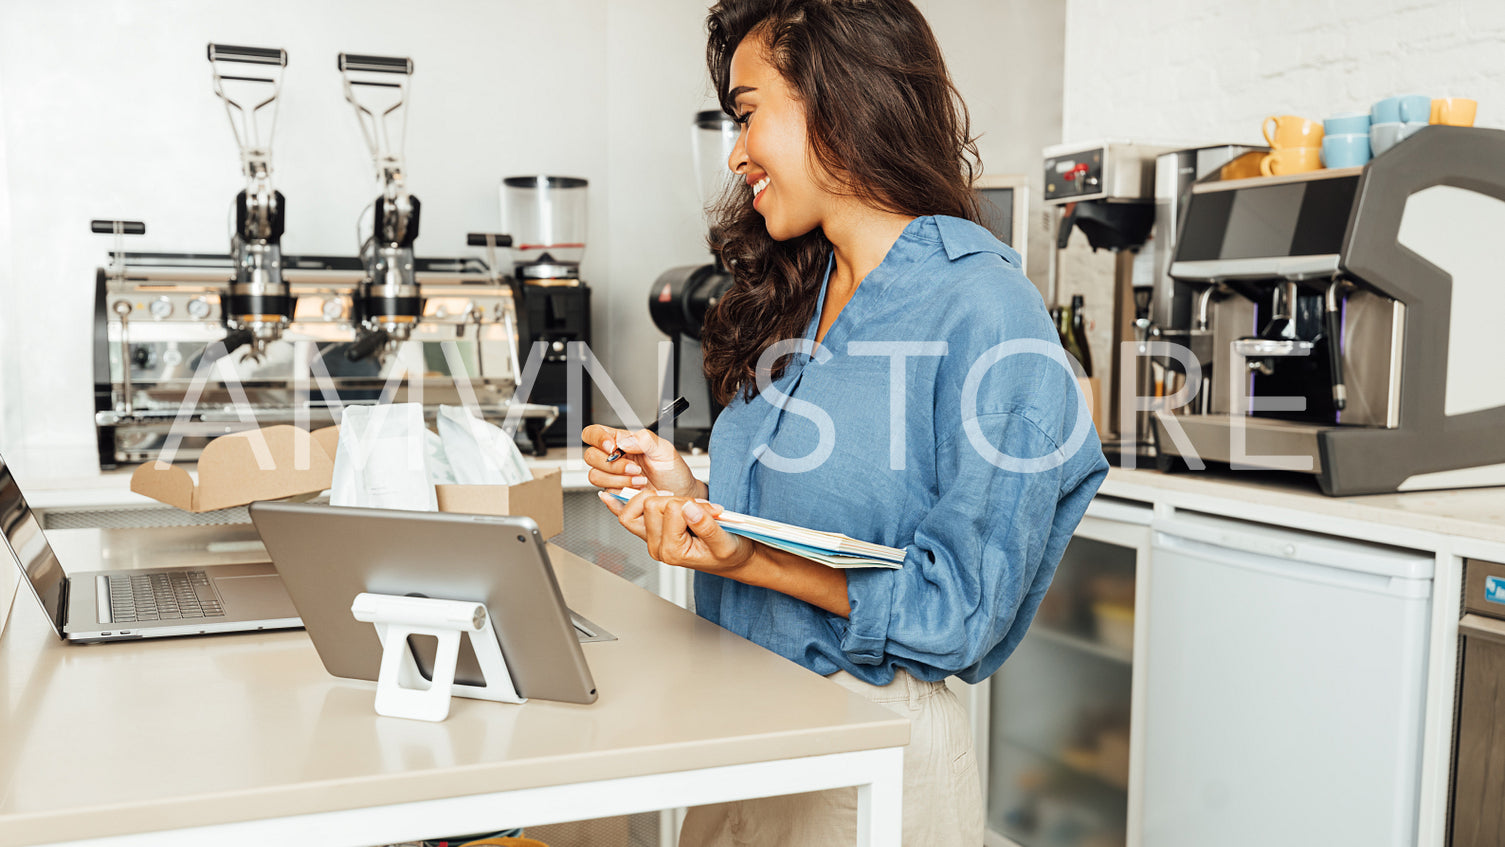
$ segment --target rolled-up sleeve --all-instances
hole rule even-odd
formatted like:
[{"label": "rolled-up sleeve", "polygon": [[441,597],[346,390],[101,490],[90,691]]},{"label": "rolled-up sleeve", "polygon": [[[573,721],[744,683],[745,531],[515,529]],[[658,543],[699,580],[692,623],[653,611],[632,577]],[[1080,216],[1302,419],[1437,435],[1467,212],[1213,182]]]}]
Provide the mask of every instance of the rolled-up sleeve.
[{"label": "rolled-up sleeve", "polygon": [[[986,677],[1000,666],[1027,629],[1071,532],[1056,533],[1057,526],[1075,526],[1106,470],[1105,463],[1064,461],[1049,469],[1025,472],[997,467],[960,432],[937,448],[937,477],[945,482],[939,498],[919,522],[902,569],[855,569],[847,572],[851,610],[840,645],[854,664],[877,665],[886,657],[913,662],[968,679]],[[977,416],[978,429],[999,453],[1023,459],[1044,456],[1059,449],[1055,441],[1025,416],[1009,411]]]}]

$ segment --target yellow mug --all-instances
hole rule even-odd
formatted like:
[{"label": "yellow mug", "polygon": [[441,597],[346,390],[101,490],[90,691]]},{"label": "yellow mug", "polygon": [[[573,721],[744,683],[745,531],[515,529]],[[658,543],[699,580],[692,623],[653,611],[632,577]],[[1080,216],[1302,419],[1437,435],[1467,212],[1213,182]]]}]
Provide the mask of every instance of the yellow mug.
[{"label": "yellow mug", "polygon": [[[1266,117],[1262,127],[1264,137],[1271,148],[1300,148],[1307,147],[1320,148],[1324,135],[1323,124],[1292,115]],[[1275,128],[1272,133],[1272,122]]]},{"label": "yellow mug", "polygon": [[1441,98],[1432,100],[1431,107],[1430,124],[1436,124],[1466,127],[1473,127],[1478,103],[1474,100],[1465,98]]},{"label": "yellow mug", "polygon": [[1274,150],[1263,159],[1260,166],[1261,173],[1265,176],[1298,174],[1322,169],[1321,156],[1321,148],[1301,147],[1288,147]]}]

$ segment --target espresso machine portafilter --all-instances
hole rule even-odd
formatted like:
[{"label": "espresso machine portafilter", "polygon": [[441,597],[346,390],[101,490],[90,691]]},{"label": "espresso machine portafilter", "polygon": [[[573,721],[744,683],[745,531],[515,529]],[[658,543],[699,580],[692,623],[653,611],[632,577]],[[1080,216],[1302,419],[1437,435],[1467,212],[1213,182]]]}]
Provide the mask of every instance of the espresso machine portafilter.
[{"label": "espresso machine portafilter", "polygon": [[[409,339],[424,310],[415,273],[414,242],[418,234],[421,205],[405,186],[403,151],[408,103],[408,83],[414,68],[409,58],[339,53],[338,60],[346,99],[354,108],[363,135],[372,156],[380,192],[374,203],[372,232],[361,243],[360,254],[367,272],[353,304],[358,339],[345,351],[352,362],[376,354],[380,357],[398,344]],[[375,105],[364,104],[357,91],[366,94]]]},{"label": "espresso machine portafilter", "polygon": [[[234,274],[222,306],[225,354],[248,344],[251,358],[261,359],[269,343],[278,340],[292,319],[294,304],[283,271],[281,240],[285,227],[285,197],[271,184],[271,141],[274,134],[282,74],[289,60],[286,50],[209,43],[206,54],[213,70],[214,93],[223,101],[240,151],[246,186],[235,199],[235,226],[230,243]],[[222,73],[221,68],[231,65],[251,65],[257,68],[257,75]],[[263,138],[257,114],[270,105],[270,118]],[[227,90],[227,82],[248,99],[243,103]]]}]

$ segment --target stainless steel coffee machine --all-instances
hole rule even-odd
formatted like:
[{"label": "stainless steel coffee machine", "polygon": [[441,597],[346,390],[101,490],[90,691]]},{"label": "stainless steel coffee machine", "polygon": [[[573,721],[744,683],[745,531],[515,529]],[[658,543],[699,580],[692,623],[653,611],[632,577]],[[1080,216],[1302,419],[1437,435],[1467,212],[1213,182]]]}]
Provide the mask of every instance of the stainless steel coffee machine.
[{"label": "stainless steel coffee machine", "polygon": [[1189,195],[1169,274],[1190,297],[1185,360],[1193,377],[1169,405],[1179,412],[1154,416],[1165,464],[1201,467],[1208,462],[1313,474],[1326,494],[1339,495],[1505,484],[1505,359],[1498,354],[1499,319],[1505,312],[1505,288],[1499,284],[1493,235],[1505,228],[1505,131],[1439,126],[1426,128],[1361,168],[1197,184]]},{"label": "stainless steel coffee machine", "polygon": [[[542,452],[541,432],[559,413],[553,406],[517,402],[520,382],[516,300],[512,281],[497,266],[494,249],[511,245],[507,236],[471,234],[469,244],[488,247],[491,263],[475,258],[418,258],[413,255],[420,206],[403,185],[401,157],[383,120],[397,107],[372,109],[357,100],[355,90],[393,91],[402,104],[411,63],[404,59],[340,54],[339,67],[372,151],[381,190],[361,256],[284,256],[280,246],[287,200],[273,188],[270,145],[285,50],[209,45],[215,92],[224,100],[240,148],[247,185],[235,200],[236,220],[228,254],[125,252],[124,236],[145,234],[142,221],[93,221],[92,231],[115,236],[110,265],[97,272],[93,337],[96,427],[101,468],[151,460],[170,452],[175,459],[193,460],[210,439],[233,431],[279,423],[318,426],[336,421],[339,407],[350,403],[420,402],[432,418],[440,404],[467,405],[496,421],[516,427]],[[270,105],[272,120],[261,135],[256,114]],[[224,63],[250,65],[257,70],[221,73]]]},{"label": "stainless steel coffee machine", "polygon": [[[541,432],[559,414],[555,406],[518,402],[519,372],[514,298],[510,281],[478,258],[416,258],[414,279],[423,285],[422,312],[407,341],[395,344],[389,352],[351,360],[346,354],[360,335],[354,315],[367,268],[354,256],[285,256],[283,274],[290,291],[292,316],[275,341],[268,341],[257,355],[249,344],[226,354],[225,314],[235,277],[235,257],[226,254],[132,253],[115,249],[109,266],[97,272],[94,323],[95,421],[102,469],[157,459],[177,435],[174,458],[192,461],[211,438],[245,428],[282,423],[319,426],[335,422],[340,404],[420,401],[431,418],[440,404],[474,404],[489,421],[517,425],[536,453],[544,452]],[[145,230],[138,222],[120,222],[125,233]],[[95,229],[113,233],[116,222],[97,221]]]},{"label": "stainless steel coffee machine", "polygon": [[[1157,159],[1171,155],[1168,167],[1212,168],[1227,162],[1248,148],[1225,145],[1196,147],[1192,145],[1110,139],[1045,148],[1045,204],[1061,208],[1056,248],[1065,249],[1073,228],[1081,230],[1094,250],[1107,249],[1116,255],[1112,290],[1111,349],[1096,359],[1105,366],[1093,373],[1105,387],[1098,401],[1107,404],[1106,414],[1097,414],[1105,452],[1112,458],[1154,454],[1147,427],[1124,427],[1120,411],[1136,397],[1152,395],[1149,357],[1131,354],[1136,343],[1142,347],[1153,333],[1152,306],[1155,274],[1141,260],[1141,250],[1153,239],[1157,245],[1169,240],[1175,218],[1157,198]],[[1053,278],[1049,299],[1058,301],[1060,283]],[[1145,253],[1145,261],[1157,254]]]}]

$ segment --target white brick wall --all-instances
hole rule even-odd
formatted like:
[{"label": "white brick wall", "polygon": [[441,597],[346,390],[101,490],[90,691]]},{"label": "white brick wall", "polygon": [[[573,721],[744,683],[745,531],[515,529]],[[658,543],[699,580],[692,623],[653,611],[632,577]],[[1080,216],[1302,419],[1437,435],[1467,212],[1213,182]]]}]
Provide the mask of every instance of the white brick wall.
[{"label": "white brick wall", "polygon": [[[1480,102],[1476,125],[1505,128],[1505,0],[1182,0],[1067,0],[1063,140],[1073,142],[1108,137],[1264,144],[1260,127],[1265,116],[1293,114],[1319,120],[1336,112],[1366,110],[1376,100],[1398,94],[1470,97]],[[1084,237],[1077,233],[1062,256],[1058,277],[1061,302],[1078,292],[1086,295],[1088,321],[1096,324],[1088,339],[1100,368],[1107,364],[1113,264],[1110,253],[1090,254]]]},{"label": "white brick wall", "polygon": [[1498,0],[1170,0],[1068,0],[1063,138],[1080,141],[1105,135],[1259,142],[1261,120],[1268,115],[1296,114],[1318,120],[1335,112],[1364,109],[1385,96],[1413,93],[1474,98],[1480,102],[1477,124],[1505,128],[1505,2]]}]

